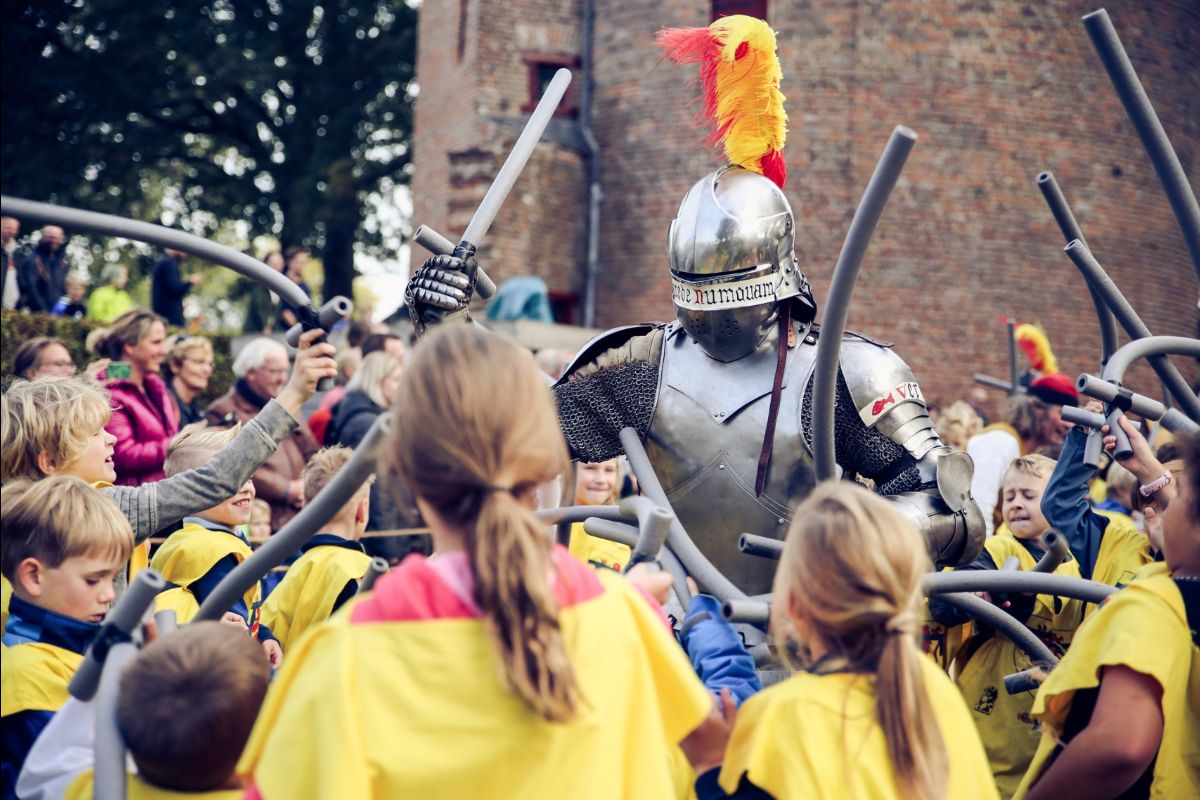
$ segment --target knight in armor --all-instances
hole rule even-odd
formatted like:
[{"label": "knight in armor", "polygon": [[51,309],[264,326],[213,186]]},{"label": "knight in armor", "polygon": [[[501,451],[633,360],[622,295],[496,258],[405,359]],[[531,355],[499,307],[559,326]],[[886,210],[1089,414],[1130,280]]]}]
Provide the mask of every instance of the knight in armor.
[{"label": "knight in armor", "polygon": [[[699,548],[722,573],[749,595],[771,591],[773,563],[740,554],[736,541],[742,532],[783,539],[794,507],[814,486],[812,384],[817,342],[816,304],[795,256],[795,219],[782,188],[782,123],[776,149],[738,158],[737,125],[718,120],[727,154],[735,164],[702,177],[685,195],[667,236],[676,320],[618,328],[600,335],[581,350],[554,387],[560,421],[573,457],[590,463],[621,455],[620,429],[636,428],[678,517]],[[939,566],[969,563],[982,547],[986,523],[970,496],[971,460],[941,443],[912,370],[886,344],[848,332],[842,342],[835,412],[836,460],[845,479],[866,479],[919,525]],[[406,296],[417,330],[464,310],[472,297],[475,263],[439,255],[425,262],[410,282]],[[659,37],[674,58],[685,36],[709,35],[734,61],[751,52],[760,63],[775,62],[773,92],[779,94],[773,32],[759,19],[726,16],[708,28],[665,31]]]}]

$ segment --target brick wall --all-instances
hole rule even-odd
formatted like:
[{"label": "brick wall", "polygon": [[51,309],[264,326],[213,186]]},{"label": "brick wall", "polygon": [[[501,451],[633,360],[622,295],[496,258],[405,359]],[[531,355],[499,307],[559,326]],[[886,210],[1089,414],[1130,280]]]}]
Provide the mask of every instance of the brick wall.
[{"label": "brick wall", "polygon": [[[1097,329],[1085,284],[1061,250],[1063,241],[1033,181],[1040,170],[1054,170],[1098,258],[1156,334],[1196,335],[1197,283],[1170,206],[1079,21],[1090,2],[813,1],[768,3],[770,21],[778,34],[790,120],[787,192],[798,220],[798,250],[820,304],[853,210],[894,124],[908,124],[920,137],[874,237],[856,288],[850,325],[887,340],[913,365],[930,398],[947,403],[971,387],[971,373],[1007,374],[1007,351],[997,314],[1044,324],[1065,373],[1095,369],[1099,349]],[[652,37],[659,27],[708,24],[709,2],[596,0],[594,129],[604,158],[598,326],[672,317],[664,253],[667,227],[686,188],[720,163],[691,122],[696,109],[693,70],[660,61]],[[473,190],[450,179],[469,158],[447,157],[457,152],[506,152],[510,138],[497,134],[525,93],[521,51],[576,47],[578,3],[525,0],[467,4],[473,26],[467,53],[490,64],[486,78],[476,60],[466,70],[447,63],[459,4],[445,0],[422,9],[414,189],[418,222],[465,226]],[[544,275],[553,288],[580,286],[584,208],[581,163],[570,147],[543,144],[489,237],[489,267],[502,276],[528,270]],[[1149,4],[1120,0],[1106,5],[1194,186],[1200,137],[1200,9],[1190,4]],[[1135,387],[1158,394],[1152,373],[1142,366],[1133,374]],[[1194,365],[1180,362],[1186,376],[1195,377]]]},{"label": "brick wall", "polygon": [[[464,230],[529,117],[521,110],[530,100],[528,67],[523,58],[527,54],[575,59],[579,53],[579,11],[577,3],[552,0],[506,4],[445,0],[423,6],[419,30],[418,79],[421,89],[415,108],[414,163],[414,225],[427,224],[455,240]],[[480,249],[480,259],[496,282],[515,275],[536,274],[545,279],[551,291],[580,292],[585,241],[584,166],[578,151],[577,125],[571,119],[555,119],[502,207]],[[461,62],[458,57],[461,20],[465,20]]]}]

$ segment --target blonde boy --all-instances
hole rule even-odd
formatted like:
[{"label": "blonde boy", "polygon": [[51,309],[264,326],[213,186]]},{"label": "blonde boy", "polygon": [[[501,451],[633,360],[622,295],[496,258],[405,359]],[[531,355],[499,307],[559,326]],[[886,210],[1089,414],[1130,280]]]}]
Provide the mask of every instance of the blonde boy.
[{"label": "blonde boy", "polygon": [[288,384],[243,430],[230,446],[193,469],[165,480],[136,487],[111,486],[116,474],[112,462],[113,437],[104,430],[111,414],[110,399],[103,389],[78,378],[40,378],[35,381],[15,381],[0,400],[0,481],[6,484],[17,479],[39,480],[49,475],[71,474],[102,490],[127,517],[139,542],[188,516],[231,497],[300,424],[302,404],[312,395],[319,379],[337,374],[331,345],[313,343],[320,330],[304,333]]},{"label": "blonde boy", "polygon": [[12,796],[21,765],[34,740],[67,698],[67,686],[115,596],[114,581],[123,568],[134,545],[133,531],[118,507],[80,480],[69,476],[58,476],[37,482],[20,481],[5,486],[0,507],[0,571],[13,587],[9,614],[4,631],[3,678],[0,682],[0,725],[3,729],[3,796]]},{"label": "blonde boy", "polygon": [[[1010,696],[1004,688],[1003,677],[1031,666],[1030,661],[1016,645],[976,620],[974,636],[965,643],[958,660],[957,681],[980,732],[1001,795],[1007,797],[1015,791],[1037,748],[1036,723],[1030,714],[1035,696],[1032,691]],[[961,569],[998,569],[1011,557],[1017,557],[1021,570],[1029,570],[1044,555],[1039,539],[1049,526],[1040,508],[1042,497],[1056,462],[1041,455],[1028,455],[1013,460],[1002,478],[1000,496],[1003,523],[985,543],[984,551],[974,563]],[[996,597],[983,593],[984,599],[994,602],[1025,623],[1057,656],[1065,652],[1084,614],[1083,602],[1045,595]],[[935,621],[947,625],[962,624],[970,619],[952,605],[930,598],[930,611]],[[1073,558],[1057,567],[1055,574],[1079,577],[1078,563]]]},{"label": "blonde boy", "polygon": [[[159,595],[156,601],[156,609],[174,609],[179,624],[191,620],[205,599],[227,574],[251,555],[250,545],[238,528],[248,522],[255,493],[253,482],[247,479],[235,494],[217,505],[184,518],[182,527],[170,536],[158,549],[150,565],[175,587]],[[227,429],[212,429],[198,423],[184,428],[169,444],[164,470],[168,478],[193,469],[210,460],[238,436],[238,427]],[[276,666],[282,663],[282,652],[278,641],[267,627],[258,624],[258,609],[261,599],[261,587],[257,583],[229,610],[246,621],[251,633],[261,641],[271,663]]]},{"label": "blonde boy", "polygon": [[[359,540],[366,528],[369,515],[370,481],[367,481],[325,527],[323,532],[315,536],[301,548],[303,555],[289,567],[285,577],[263,604],[262,620],[278,637],[286,652],[308,628],[326,619],[357,592],[357,587],[371,561]],[[311,458],[302,475],[305,503],[310,503],[349,459],[353,451],[346,447],[336,446],[322,449]]]}]

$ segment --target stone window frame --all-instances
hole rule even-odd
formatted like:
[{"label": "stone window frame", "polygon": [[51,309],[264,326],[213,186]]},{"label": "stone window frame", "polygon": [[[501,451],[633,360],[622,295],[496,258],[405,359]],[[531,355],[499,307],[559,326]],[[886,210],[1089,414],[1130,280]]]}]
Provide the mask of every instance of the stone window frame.
[{"label": "stone window frame", "polygon": [[528,99],[521,107],[522,113],[529,113],[533,111],[541,97],[539,77],[540,69],[548,67],[555,69],[565,67],[575,72],[575,78],[555,112],[554,117],[576,118],[578,114],[576,87],[579,79],[580,60],[578,56],[535,52],[525,52],[521,58],[526,66],[528,79]]}]

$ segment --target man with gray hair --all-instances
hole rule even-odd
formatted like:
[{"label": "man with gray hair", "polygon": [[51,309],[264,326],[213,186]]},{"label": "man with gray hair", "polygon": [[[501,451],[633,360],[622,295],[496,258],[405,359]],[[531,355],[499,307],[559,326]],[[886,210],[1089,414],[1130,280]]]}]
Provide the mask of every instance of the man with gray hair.
[{"label": "man with gray hair", "polygon": [[[211,426],[227,426],[253,419],[265,405],[279,393],[287,381],[289,366],[288,352],[284,346],[273,338],[262,337],[251,340],[238,354],[232,367],[237,380],[233,388],[209,406],[206,419]],[[320,448],[307,425],[300,425],[287,439],[283,440],[276,451],[253,476],[257,496],[270,504],[272,531],[278,531],[304,504],[304,495],[301,474],[309,457]]]}]

